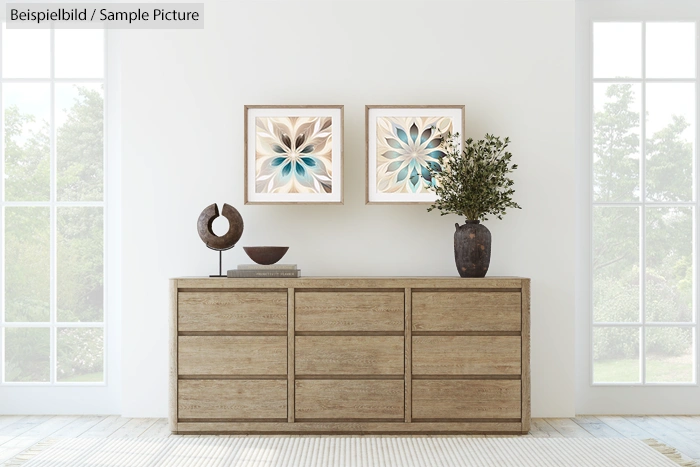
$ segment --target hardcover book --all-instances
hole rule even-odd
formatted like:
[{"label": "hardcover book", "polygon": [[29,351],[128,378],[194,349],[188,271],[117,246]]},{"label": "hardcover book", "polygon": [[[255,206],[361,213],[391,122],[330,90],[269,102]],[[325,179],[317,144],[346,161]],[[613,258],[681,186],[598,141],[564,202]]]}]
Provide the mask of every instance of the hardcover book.
[{"label": "hardcover book", "polygon": [[258,269],[236,269],[232,270],[227,270],[227,278],[296,278],[301,277],[301,271],[298,269],[266,269],[262,270]]},{"label": "hardcover book", "polygon": [[237,270],[298,270],[297,264],[274,264],[270,265],[252,264],[240,264],[237,266]]}]

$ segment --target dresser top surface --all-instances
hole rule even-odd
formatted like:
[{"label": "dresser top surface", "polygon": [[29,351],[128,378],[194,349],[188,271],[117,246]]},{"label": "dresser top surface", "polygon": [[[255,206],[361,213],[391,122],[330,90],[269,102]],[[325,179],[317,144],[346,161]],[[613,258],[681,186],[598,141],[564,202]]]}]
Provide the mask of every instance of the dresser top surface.
[{"label": "dresser top surface", "polygon": [[220,278],[198,277],[180,277],[171,279],[178,288],[207,288],[211,289],[226,288],[360,288],[460,288],[490,289],[521,288],[528,284],[531,279],[520,277],[501,277],[467,278],[444,276],[420,277],[367,277],[326,277],[274,278]]}]

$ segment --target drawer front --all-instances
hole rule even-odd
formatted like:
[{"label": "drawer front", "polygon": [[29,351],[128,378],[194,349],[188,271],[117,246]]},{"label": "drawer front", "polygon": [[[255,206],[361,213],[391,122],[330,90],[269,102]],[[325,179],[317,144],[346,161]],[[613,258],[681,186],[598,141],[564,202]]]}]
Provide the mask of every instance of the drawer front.
[{"label": "drawer front", "polygon": [[178,375],[287,375],[287,338],[282,336],[179,336],[178,341]]},{"label": "drawer front", "polygon": [[295,385],[295,420],[300,421],[311,419],[391,419],[403,421],[404,413],[404,384],[402,380],[296,380]]},{"label": "drawer front", "polygon": [[295,374],[303,375],[404,375],[404,338],[399,336],[297,336],[295,340]]},{"label": "drawer front", "polygon": [[178,385],[178,419],[275,419],[287,422],[287,381],[267,380],[179,380]]},{"label": "drawer front", "polygon": [[414,380],[412,384],[412,415],[414,419],[481,419],[494,418],[521,419],[521,380]]},{"label": "drawer front", "polygon": [[447,292],[437,291],[435,292],[413,292],[412,297],[412,331],[521,331],[521,292]]},{"label": "drawer front", "polygon": [[521,338],[517,336],[414,336],[412,342],[412,370],[414,375],[521,375]]},{"label": "drawer front", "polygon": [[404,294],[400,292],[296,292],[295,297],[295,327],[297,331],[404,331]]},{"label": "drawer front", "polygon": [[287,331],[287,292],[225,292],[179,292],[178,297],[178,331]]}]

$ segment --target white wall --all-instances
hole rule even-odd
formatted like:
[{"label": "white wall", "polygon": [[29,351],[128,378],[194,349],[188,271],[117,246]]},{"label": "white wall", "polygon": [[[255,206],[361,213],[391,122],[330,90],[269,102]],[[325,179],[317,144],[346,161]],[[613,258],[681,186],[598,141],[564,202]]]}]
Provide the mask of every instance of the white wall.
[{"label": "white wall", "polygon": [[[467,136],[482,136],[486,131],[513,138],[512,151],[520,167],[515,176],[516,198],[524,210],[511,212],[501,221],[486,222],[494,237],[490,275],[515,275],[532,277],[532,416],[573,416],[574,405],[574,2],[544,1],[491,2],[205,2],[205,30],[161,31],[127,31],[122,36],[123,190],[123,415],[141,417],[166,416],[168,363],[168,278],[182,275],[201,276],[215,272],[218,258],[199,241],[195,226],[197,216],[207,204],[228,202],[239,209],[247,225],[239,245],[285,244],[291,247],[284,261],[299,263],[305,275],[456,275],[451,245],[457,215],[442,217],[419,206],[365,206],[364,201],[364,104],[465,104]],[[345,104],[345,206],[243,206],[243,106],[247,104]],[[225,268],[247,260],[238,246],[224,255]]]}]

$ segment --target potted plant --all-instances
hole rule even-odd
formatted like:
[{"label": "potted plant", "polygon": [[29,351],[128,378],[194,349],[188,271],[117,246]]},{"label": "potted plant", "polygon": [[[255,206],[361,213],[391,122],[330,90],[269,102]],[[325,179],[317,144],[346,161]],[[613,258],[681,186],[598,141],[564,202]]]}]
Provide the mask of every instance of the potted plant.
[{"label": "potted plant", "polygon": [[484,277],[489,269],[491,246],[491,232],[479,222],[488,220],[488,215],[494,215],[500,220],[508,208],[521,208],[513,199],[513,181],[509,176],[518,166],[511,163],[512,154],[506,150],[510,142],[510,138],[503,139],[487,134],[480,140],[467,139],[461,149],[455,142],[460,134],[447,134],[442,145],[444,154],[439,163],[434,163],[429,166],[431,175],[435,180],[433,187],[438,199],[427,210],[439,209],[441,215],[456,214],[466,217],[465,225],[455,224],[454,245],[455,261],[460,277]]}]

